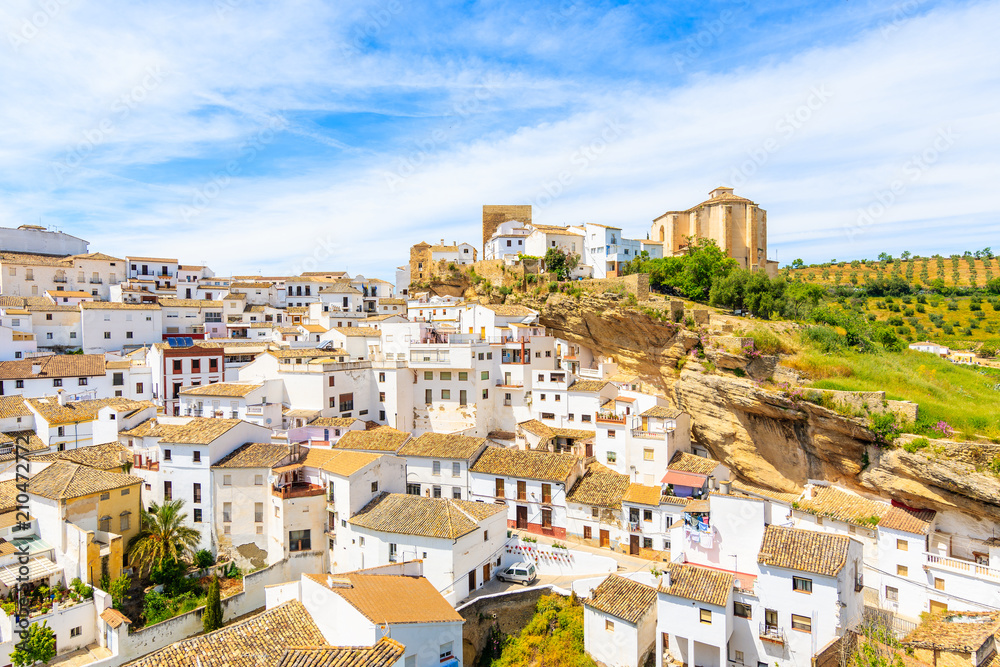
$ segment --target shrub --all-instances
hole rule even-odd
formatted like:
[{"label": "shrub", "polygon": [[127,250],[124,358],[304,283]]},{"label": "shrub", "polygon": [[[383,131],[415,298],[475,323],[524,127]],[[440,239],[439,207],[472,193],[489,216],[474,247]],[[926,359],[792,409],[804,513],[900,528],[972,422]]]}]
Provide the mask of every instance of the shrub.
[{"label": "shrub", "polygon": [[220,587],[218,577],[213,577],[209,584],[205,610],[203,614],[203,631],[210,632],[222,627],[223,623],[223,613],[221,604]]},{"label": "shrub", "polygon": [[553,293],[558,291],[559,287],[559,283],[556,281],[550,281],[547,286],[548,292]]},{"label": "shrub", "polygon": [[901,432],[895,413],[889,412],[878,414],[873,414],[868,417],[868,429],[872,432],[876,444],[880,446],[891,446]]},{"label": "shrub", "polygon": [[[802,332],[803,339],[812,342],[821,350],[826,353],[842,350],[846,345],[846,340],[832,328],[825,325],[818,325],[805,328]],[[870,317],[874,318],[874,314]]]},{"label": "shrub", "polygon": [[204,569],[209,567],[214,564],[215,560],[210,551],[206,549],[197,551],[194,557],[194,565],[200,569]]},{"label": "shrub", "polygon": [[914,309],[912,308],[906,308],[904,311],[904,315],[908,317],[913,317],[915,313]]},{"label": "shrub", "polygon": [[919,437],[905,443],[904,443],[903,447],[906,452],[910,453],[914,453],[924,448],[928,447],[930,443],[928,439],[924,437]]},{"label": "shrub", "polygon": [[919,302],[916,306],[916,312],[920,313],[924,313],[926,312],[926,308],[924,304],[920,303]]},{"label": "shrub", "polygon": [[771,355],[791,352],[786,345],[774,332],[769,329],[755,329],[747,334],[754,342],[755,349],[761,353]]}]

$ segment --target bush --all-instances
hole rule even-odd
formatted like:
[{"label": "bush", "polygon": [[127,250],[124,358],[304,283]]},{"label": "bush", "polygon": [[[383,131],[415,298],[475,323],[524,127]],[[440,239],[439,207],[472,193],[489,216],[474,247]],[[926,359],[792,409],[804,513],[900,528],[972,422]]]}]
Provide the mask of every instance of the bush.
[{"label": "bush", "polygon": [[875,443],[880,446],[891,446],[900,434],[901,430],[897,422],[897,418],[895,414],[891,412],[887,412],[880,414],[873,414],[868,417],[868,428],[873,434]]},{"label": "bush", "polygon": [[754,348],[761,353],[771,355],[792,352],[786,345],[774,332],[769,329],[755,329],[747,334],[754,342]]},{"label": "bush", "polygon": [[909,453],[914,453],[929,446],[930,443],[928,439],[924,437],[919,437],[905,443],[904,442],[903,449]]},{"label": "bush", "polygon": [[802,332],[803,339],[814,344],[823,352],[828,353],[843,350],[846,346],[846,340],[832,328],[825,325],[817,325],[805,328]]},{"label": "bush", "polygon": [[200,569],[204,569],[209,567],[215,563],[215,559],[212,555],[210,551],[206,549],[202,549],[197,552],[194,557],[194,565]]},{"label": "bush", "polygon": [[947,307],[948,311],[956,311],[959,309],[959,305],[957,301],[952,300],[948,302]]},{"label": "bush", "polygon": [[904,315],[907,317],[913,317],[915,313],[914,309],[912,308],[906,308],[904,311]]},{"label": "bush", "polygon": [[551,293],[557,292],[559,289],[559,283],[556,281],[550,281],[547,286],[548,292]]}]

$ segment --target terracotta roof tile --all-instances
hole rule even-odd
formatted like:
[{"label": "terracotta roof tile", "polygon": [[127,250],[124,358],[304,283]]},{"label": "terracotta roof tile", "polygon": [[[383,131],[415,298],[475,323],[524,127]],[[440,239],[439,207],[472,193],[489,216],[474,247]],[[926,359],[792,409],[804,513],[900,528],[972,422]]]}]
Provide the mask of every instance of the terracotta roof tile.
[{"label": "terracotta roof tile", "polygon": [[359,420],[355,418],[328,417],[318,417],[307,424],[311,427],[330,428],[347,428]]},{"label": "terracotta roof tile", "polygon": [[383,494],[378,496],[348,521],[353,525],[381,532],[437,538],[457,539],[478,529],[480,521],[493,515],[506,511],[506,506],[445,498],[430,498],[406,494]]},{"label": "terracotta roof tile", "polygon": [[792,492],[794,493],[776,491],[769,488],[748,482],[737,480],[732,481],[732,490],[741,493],[752,496],[760,496],[788,504],[796,502],[800,496],[802,492]]},{"label": "terracotta roof tile", "polygon": [[758,563],[763,565],[807,572],[827,576],[836,577],[847,562],[850,538],[846,536],[800,529],[770,525],[766,529],[758,555]]},{"label": "terracotta roof tile", "polygon": [[687,564],[665,563],[664,568],[669,574],[669,587],[666,576],[660,583],[659,591],[670,595],[718,606],[726,606],[733,587],[734,577],[733,573]]},{"label": "terracotta roof tile", "polygon": [[181,390],[179,394],[201,396],[238,397],[245,397],[254,391],[263,387],[263,384],[253,383],[222,382],[205,385],[188,387]]},{"label": "terracotta roof tile", "polygon": [[651,417],[663,419],[675,419],[684,413],[682,410],[665,406],[653,406],[639,415],[641,417]]},{"label": "terracotta roof tile", "polygon": [[111,628],[117,628],[124,624],[129,624],[133,623],[130,619],[119,611],[113,608],[107,608],[100,614],[100,618],[106,622]]},{"label": "terracotta roof tile", "polygon": [[921,624],[902,640],[902,644],[907,647],[933,649],[946,652],[963,653],[974,653],[987,641],[1000,632],[1000,612],[948,612],[933,616]]},{"label": "terracotta roof tile", "polygon": [[84,310],[160,310],[161,308],[158,304],[146,303],[136,304],[116,302],[80,302],[80,308]]},{"label": "terracotta roof tile", "polygon": [[157,437],[164,443],[187,444],[209,444],[242,422],[238,419],[206,418],[191,417],[184,424],[166,423],[161,423],[155,418],[144,421],[131,430],[121,431],[120,435],[139,437]]},{"label": "terracotta roof tile", "polygon": [[902,508],[895,507],[888,503],[869,499],[834,487],[815,487],[813,499],[805,498],[798,501],[797,509],[853,524],[868,527],[877,526],[917,534],[927,534],[935,514],[933,511],[913,511]]},{"label": "terracotta roof tile", "polygon": [[290,454],[291,448],[286,445],[276,445],[265,443],[246,443],[218,461],[212,468],[271,468]]},{"label": "terracotta roof tile", "polygon": [[637,624],[655,605],[657,597],[656,589],[641,583],[620,576],[616,574],[611,574],[599,586],[592,591],[591,597],[582,601],[584,605],[616,617],[631,624]]},{"label": "terracotta roof tile", "polygon": [[476,455],[487,442],[486,438],[471,437],[459,434],[425,433],[416,438],[410,440],[397,452],[401,456],[410,456],[457,459],[467,460]]},{"label": "terracotta roof tile", "polygon": [[92,445],[68,450],[33,456],[32,460],[66,461],[106,471],[120,471],[124,462],[132,460],[132,451],[118,442],[112,442],[103,444]]},{"label": "terracotta roof tile", "polygon": [[20,395],[6,395],[0,397],[0,419],[4,419],[20,417],[32,417],[32,413],[28,409],[25,404],[25,398]]},{"label": "terracotta roof tile", "polygon": [[674,455],[667,466],[671,470],[694,473],[698,474],[709,475],[720,465],[720,462],[710,459],[678,451]]},{"label": "terracotta roof tile", "polygon": [[245,620],[207,634],[180,641],[131,662],[129,667],[206,667],[210,665],[224,667],[273,667],[281,658],[287,648],[307,646],[313,647],[327,645],[324,637],[300,601],[290,601]]},{"label": "terracotta roof tile", "polygon": [[567,501],[576,503],[609,508],[616,508],[620,507],[624,494],[630,487],[628,476],[616,472],[597,462],[593,462],[587,466],[586,474],[577,481],[567,495]]},{"label": "terracotta roof tile", "polygon": [[[385,454],[370,452],[324,450],[316,448],[311,448],[304,461],[304,465],[311,465],[330,473],[345,477],[352,475],[382,457]],[[317,458],[319,453],[323,453],[321,457]],[[313,461],[318,461],[314,465]]]},{"label": "terracotta roof tile", "polygon": [[129,413],[146,408],[156,406],[150,401],[138,401],[117,397],[93,400],[68,402],[64,405],[60,405],[56,396],[28,399],[27,404],[51,425],[78,423],[97,420],[99,410],[106,408],[112,408],[118,413]]},{"label": "terracotta roof tile", "polygon": [[520,318],[539,315],[536,311],[518,304],[480,304],[485,308],[492,311],[499,317],[509,317]]},{"label": "terracotta roof tile", "polygon": [[357,573],[348,573],[339,575],[304,575],[312,580],[329,588],[357,609],[363,615],[376,624],[400,624],[449,622],[462,623],[463,619],[426,578],[394,575],[376,575]]},{"label": "terracotta roof tile", "polygon": [[397,664],[403,657],[405,650],[404,645],[384,635],[373,647],[307,647],[286,649],[277,663],[278,667],[390,667]]},{"label": "terracotta roof tile", "polygon": [[347,337],[380,337],[381,333],[378,329],[370,327],[334,327],[333,330]]},{"label": "terracotta roof tile", "polygon": [[600,391],[609,384],[606,380],[576,380],[569,388],[570,391],[585,392],[598,392]]},{"label": "terracotta roof tile", "polygon": [[[96,355],[51,355],[40,357],[0,362],[0,380],[15,379],[81,377],[105,376],[105,359],[103,354]],[[37,375],[31,371],[34,364],[40,365],[40,370]]]},{"label": "terracotta roof tile", "polygon": [[571,455],[546,452],[526,451],[489,446],[472,467],[471,472],[556,482],[566,484],[582,459]]},{"label": "terracotta roof tile", "polygon": [[387,426],[380,426],[376,428],[362,431],[346,431],[334,446],[338,449],[351,449],[386,452],[397,452],[410,437],[410,434]]},{"label": "terracotta roof tile", "polygon": [[28,493],[55,500],[76,498],[142,484],[144,480],[138,476],[109,472],[65,461],[56,461],[32,477],[28,483]]},{"label": "terracotta roof tile", "polygon": [[220,300],[183,299],[161,298],[158,300],[161,307],[166,308],[176,307],[177,308],[193,308],[191,307],[221,309],[224,303]]},{"label": "terracotta roof tile", "polygon": [[661,487],[641,484],[637,483],[630,483],[622,498],[622,502],[628,502],[633,504],[637,504],[653,506],[659,506],[661,498]]}]

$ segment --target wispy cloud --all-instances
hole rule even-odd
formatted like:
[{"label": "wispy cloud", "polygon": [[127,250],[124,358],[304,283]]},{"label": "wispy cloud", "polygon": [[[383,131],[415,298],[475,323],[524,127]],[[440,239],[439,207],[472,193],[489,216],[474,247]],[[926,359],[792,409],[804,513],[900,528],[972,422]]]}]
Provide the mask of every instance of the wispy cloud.
[{"label": "wispy cloud", "polygon": [[[95,249],[118,254],[161,252],[195,261],[207,260],[217,272],[289,272],[318,247],[331,248],[327,266],[386,276],[407,258],[407,246],[422,239],[479,239],[479,215],[483,203],[535,203],[537,219],[553,223],[592,221],[621,225],[627,234],[644,237],[653,216],[700,202],[712,187],[729,182],[768,210],[771,249],[782,259],[873,256],[882,251],[945,251],[984,246],[998,224],[987,178],[997,172],[1000,56],[991,27],[1000,24],[1000,3],[940,4],[911,0],[892,6],[839,3],[821,6],[787,2],[777,11],[738,3],[684,7],[587,3],[447,5],[383,0],[361,3],[294,2],[278,6],[246,0],[190,4],[90,5],[67,0],[28,38],[19,38],[42,4],[15,0],[0,13],[0,34],[6,35],[0,70],[6,93],[0,108],[0,225],[42,221],[87,238]],[[858,225],[859,215],[901,180],[906,186],[880,214]],[[943,131],[956,137],[913,177],[912,165]]]}]

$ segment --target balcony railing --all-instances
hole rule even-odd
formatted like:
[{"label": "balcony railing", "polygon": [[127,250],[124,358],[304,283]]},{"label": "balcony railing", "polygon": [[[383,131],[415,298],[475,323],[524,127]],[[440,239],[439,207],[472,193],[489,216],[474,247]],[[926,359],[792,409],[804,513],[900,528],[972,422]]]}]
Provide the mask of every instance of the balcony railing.
[{"label": "balcony railing", "polygon": [[608,412],[598,412],[596,415],[596,421],[601,422],[624,424],[626,420],[626,416],[624,414],[620,415]]},{"label": "balcony railing", "polygon": [[66,283],[68,282],[68,278],[64,277],[60,277],[56,276],[58,277],[53,278],[53,282],[58,283]]},{"label": "balcony railing", "polygon": [[759,630],[759,638],[765,641],[784,645],[786,642],[786,636],[784,630],[780,626],[764,623],[760,623]]},{"label": "balcony railing", "polygon": [[633,438],[648,439],[661,440],[666,438],[667,434],[666,432],[658,431],[652,431],[641,429],[632,429],[631,434]]},{"label": "balcony railing", "polygon": [[103,280],[99,278],[91,278],[89,281],[90,284],[102,284]]},{"label": "balcony railing", "polygon": [[264,407],[261,405],[253,405],[251,406],[247,406],[246,415],[262,416],[264,412]]},{"label": "balcony railing", "polygon": [[927,553],[925,551],[925,567],[936,567],[961,572],[973,576],[987,578],[995,580],[1000,580],[1000,569],[970,561]]},{"label": "balcony railing", "polygon": [[317,496],[325,495],[326,491],[322,486],[306,483],[297,482],[279,487],[277,486],[272,486],[272,495],[279,498],[284,499]]}]

